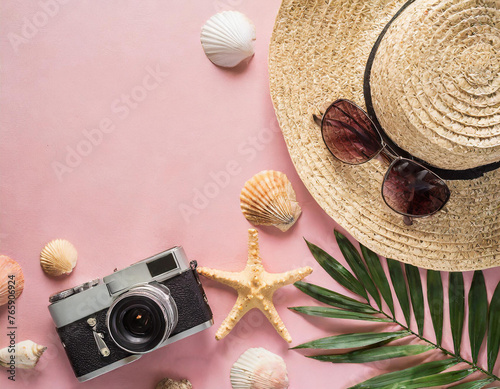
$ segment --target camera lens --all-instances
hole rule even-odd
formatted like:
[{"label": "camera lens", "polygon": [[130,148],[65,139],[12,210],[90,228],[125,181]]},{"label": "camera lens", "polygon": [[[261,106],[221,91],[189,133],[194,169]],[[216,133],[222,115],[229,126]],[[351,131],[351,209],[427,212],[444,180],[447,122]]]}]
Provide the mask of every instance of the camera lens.
[{"label": "camera lens", "polygon": [[154,326],[153,315],[149,309],[142,307],[136,307],[129,310],[124,316],[124,326],[126,330],[135,335],[140,336],[148,335],[154,330]]},{"label": "camera lens", "polygon": [[111,336],[117,345],[123,349],[132,353],[145,353],[154,349],[166,340],[177,323],[177,309],[175,303],[170,295],[168,288],[160,284],[151,284],[131,289],[116,299],[108,310],[107,321],[109,331]]}]

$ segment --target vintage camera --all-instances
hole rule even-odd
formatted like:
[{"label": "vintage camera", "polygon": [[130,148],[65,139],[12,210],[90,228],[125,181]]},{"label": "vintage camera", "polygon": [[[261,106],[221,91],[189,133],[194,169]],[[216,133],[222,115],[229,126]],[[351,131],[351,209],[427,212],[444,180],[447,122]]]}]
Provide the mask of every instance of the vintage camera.
[{"label": "vintage camera", "polygon": [[143,260],[110,275],[63,291],[49,297],[49,310],[77,379],[81,382],[91,379],[138,359],[141,355],[201,331],[210,327],[213,323],[212,313],[196,271],[196,261],[188,262],[182,247],[175,247],[156,255]]}]

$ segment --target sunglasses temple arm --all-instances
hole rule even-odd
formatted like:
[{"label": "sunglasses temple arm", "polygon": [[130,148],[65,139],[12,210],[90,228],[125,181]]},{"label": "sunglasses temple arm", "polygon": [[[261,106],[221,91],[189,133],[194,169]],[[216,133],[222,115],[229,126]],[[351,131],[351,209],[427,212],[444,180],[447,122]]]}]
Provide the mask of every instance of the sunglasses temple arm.
[{"label": "sunglasses temple arm", "polygon": [[413,224],[413,220],[412,217],[404,215],[403,217],[403,221],[405,225],[410,226]]},{"label": "sunglasses temple arm", "polygon": [[319,116],[315,114],[313,114],[313,118],[315,123],[319,126],[321,126],[321,125],[323,114],[320,115],[322,116]]}]

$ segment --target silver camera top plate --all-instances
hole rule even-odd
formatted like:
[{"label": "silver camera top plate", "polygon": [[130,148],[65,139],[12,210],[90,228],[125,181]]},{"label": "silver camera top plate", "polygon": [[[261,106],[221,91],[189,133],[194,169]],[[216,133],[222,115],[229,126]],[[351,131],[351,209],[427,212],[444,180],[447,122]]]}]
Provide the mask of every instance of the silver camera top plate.
[{"label": "silver camera top plate", "polygon": [[[55,324],[59,328],[107,308],[111,305],[114,299],[123,292],[137,285],[156,281],[161,282],[190,269],[189,263],[182,247],[177,246],[158,254],[135,263],[104,278],[102,283],[97,280],[86,283],[51,296],[49,310]],[[91,285],[88,289],[85,285]]]}]

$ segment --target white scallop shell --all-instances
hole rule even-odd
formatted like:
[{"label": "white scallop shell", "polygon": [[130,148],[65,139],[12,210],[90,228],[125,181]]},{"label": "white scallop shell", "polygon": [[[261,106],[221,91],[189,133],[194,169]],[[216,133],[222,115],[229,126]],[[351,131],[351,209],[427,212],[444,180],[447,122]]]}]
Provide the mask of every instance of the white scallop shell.
[{"label": "white scallop shell", "polygon": [[245,59],[251,57],[254,53],[254,42],[256,38],[255,26],[245,15],[237,11],[223,11],[211,17],[202,28],[201,35],[201,43],[206,55],[214,64],[224,67],[233,67],[237,65]]},{"label": "white scallop shell", "polygon": [[192,385],[188,380],[184,379],[180,381],[176,381],[168,378],[165,378],[158,382],[155,388],[156,389],[192,389]]},{"label": "white scallop shell", "polygon": [[61,239],[57,239],[48,243],[40,253],[40,263],[45,273],[52,276],[56,276],[70,274],[76,265],[77,259],[77,252],[74,246],[66,240]]},{"label": "white scallop shell", "polygon": [[251,348],[244,352],[234,364],[231,370],[230,378],[233,389],[285,389],[289,386],[286,366],[284,360],[279,356],[263,348]]},{"label": "white scallop shell", "polygon": [[260,172],[247,181],[244,186],[240,195],[240,203],[241,209],[245,217],[252,223],[256,225],[272,225],[278,228],[282,231],[287,231],[297,220],[301,213],[301,208],[296,200],[296,196],[291,184],[285,174],[277,171],[268,170]]},{"label": "white scallop shell", "polygon": [[[8,302],[9,298],[9,291],[15,291],[14,295],[16,299],[22,292],[24,288],[24,276],[20,265],[15,261],[7,256],[0,255],[0,306],[4,305]],[[11,287],[9,290],[9,284]]]},{"label": "white scallop shell", "polygon": [[15,346],[15,354],[10,352],[9,348],[7,347],[0,350],[0,366],[9,367],[12,361],[11,356],[15,355],[15,367],[23,369],[31,369],[35,368],[35,367],[44,351],[45,351],[47,347],[39,345],[30,340],[26,340],[18,343]]}]

